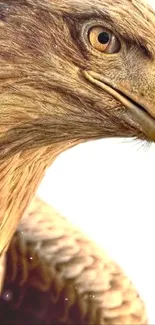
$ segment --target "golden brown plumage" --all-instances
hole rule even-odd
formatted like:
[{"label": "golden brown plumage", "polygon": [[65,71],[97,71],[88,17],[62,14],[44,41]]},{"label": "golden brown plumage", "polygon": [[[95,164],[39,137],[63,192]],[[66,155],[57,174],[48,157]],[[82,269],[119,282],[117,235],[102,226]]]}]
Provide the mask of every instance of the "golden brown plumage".
[{"label": "golden brown plumage", "polygon": [[40,200],[35,199],[31,205],[28,212],[24,217],[11,243],[7,256],[7,270],[3,292],[0,307],[0,323],[9,325],[18,324],[54,325],[83,324],[97,325],[105,324],[112,325],[125,324],[138,325],[147,324],[147,317],[144,304],[138,295],[134,287],[130,281],[124,274],[120,267],[114,262],[100,249],[75,227]]},{"label": "golden brown plumage", "polygon": [[141,0],[94,0],[63,0],[6,0],[0,2],[0,196],[1,200],[0,249],[1,254],[6,250],[17,225],[43,176],[45,170],[60,152],[78,143],[92,139],[118,136],[129,137],[137,137],[141,139],[155,140],[155,98],[154,94],[155,84],[155,13]]}]

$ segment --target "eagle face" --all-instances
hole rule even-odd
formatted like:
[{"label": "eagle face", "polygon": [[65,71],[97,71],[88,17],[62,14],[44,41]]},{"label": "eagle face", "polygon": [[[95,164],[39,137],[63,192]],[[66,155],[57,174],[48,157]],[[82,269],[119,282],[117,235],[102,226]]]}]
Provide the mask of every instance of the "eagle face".
[{"label": "eagle face", "polygon": [[114,1],[106,0],[51,0],[6,0],[0,2],[0,103],[1,129],[0,144],[2,149],[7,148],[7,152],[36,148],[65,141],[84,141],[97,138],[122,136],[127,137],[134,137],[155,141],[155,19],[155,12],[143,0],[118,0]]}]

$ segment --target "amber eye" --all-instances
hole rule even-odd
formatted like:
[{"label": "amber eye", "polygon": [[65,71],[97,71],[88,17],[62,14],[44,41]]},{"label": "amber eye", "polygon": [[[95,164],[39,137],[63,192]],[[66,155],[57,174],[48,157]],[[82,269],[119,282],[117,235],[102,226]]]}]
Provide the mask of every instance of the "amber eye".
[{"label": "amber eye", "polygon": [[92,27],[89,31],[89,41],[92,47],[96,50],[100,52],[112,54],[113,53],[117,53],[120,49],[120,42],[116,36],[110,31],[103,27],[99,26],[95,27]]}]

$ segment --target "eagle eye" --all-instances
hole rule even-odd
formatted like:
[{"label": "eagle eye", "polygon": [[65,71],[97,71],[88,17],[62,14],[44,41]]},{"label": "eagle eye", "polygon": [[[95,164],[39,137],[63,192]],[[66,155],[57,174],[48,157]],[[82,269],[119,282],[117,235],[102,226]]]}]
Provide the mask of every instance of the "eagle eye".
[{"label": "eagle eye", "polygon": [[105,28],[101,26],[94,26],[96,27],[91,27],[88,31],[88,39],[90,44],[92,48],[100,52],[109,54],[113,54],[119,52],[121,45],[119,40],[112,32]]}]

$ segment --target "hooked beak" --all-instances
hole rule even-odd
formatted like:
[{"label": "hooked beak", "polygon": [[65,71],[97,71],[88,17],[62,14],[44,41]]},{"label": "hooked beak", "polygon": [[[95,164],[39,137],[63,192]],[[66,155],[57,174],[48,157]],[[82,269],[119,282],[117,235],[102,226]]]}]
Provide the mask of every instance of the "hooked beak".
[{"label": "hooked beak", "polygon": [[120,102],[128,109],[127,114],[131,119],[132,121],[136,122],[139,126],[140,130],[144,133],[149,140],[155,142],[155,109],[146,103],[146,100],[138,97],[131,94],[121,86],[119,87],[114,84],[113,84],[103,76],[99,74],[92,71],[83,71],[84,77],[89,81],[102,89],[107,92],[117,100]]}]

